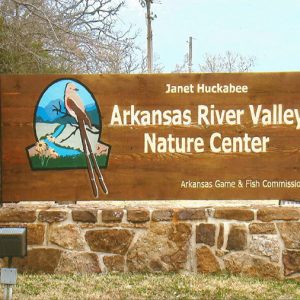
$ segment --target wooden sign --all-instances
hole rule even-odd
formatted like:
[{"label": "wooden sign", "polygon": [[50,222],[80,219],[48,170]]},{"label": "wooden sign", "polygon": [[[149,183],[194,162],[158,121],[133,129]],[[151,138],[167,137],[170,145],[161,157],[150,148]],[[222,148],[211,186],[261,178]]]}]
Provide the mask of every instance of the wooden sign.
[{"label": "wooden sign", "polygon": [[233,74],[170,74],[148,75],[72,75],[68,76],[48,75],[1,76],[1,196],[3,202],[36,201],[116,200],[237,199],[300,199],[300,73],[237,73]]}]

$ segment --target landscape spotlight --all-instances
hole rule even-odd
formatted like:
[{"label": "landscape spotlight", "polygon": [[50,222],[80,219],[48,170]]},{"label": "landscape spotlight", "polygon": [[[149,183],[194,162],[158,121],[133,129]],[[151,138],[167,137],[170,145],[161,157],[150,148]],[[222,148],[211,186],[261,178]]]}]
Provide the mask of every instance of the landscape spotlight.
[{"label": "landscape spotlight", "polygon": [[12,262],[13,257],[23,257],[27,255],[27,228],[0,228],[0,258],[8,257],[8,268],[1,268],[1,276],[0,280],[1,284],[4,284],[4,295],[3,299],[8,300],[12,299],[12,287],[16,284],[17,276],[17,269],[11,268]]}]

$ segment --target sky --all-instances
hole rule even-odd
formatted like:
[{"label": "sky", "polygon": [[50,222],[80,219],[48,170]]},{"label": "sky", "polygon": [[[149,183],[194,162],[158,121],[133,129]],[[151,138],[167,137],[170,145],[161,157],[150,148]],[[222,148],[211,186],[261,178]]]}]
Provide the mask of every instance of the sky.
[{"label": "sky", "polygon": [[[228,50],[249,57],[255,57],[255,66],[251,69],[258,72],[279,71],[300,71],[300,0],[153,0],[158,3],[152,4],[152,11],[158,16],[153,22],[153,38],[154,56],[159,57],[158,62],[164,66],[164,72],[169,72],[175,69],[175,64],[183,64],[184,56],[188,51],[188,37],[193,36],[193,69],[199,71],[198,65],[204,61],[205,54],[213,55],[218,54],[223,54]],[[141,6],[138,0],[126,0],[126,5],[120,13],[119,19],[121,26],[125,28],[131,23],[133,30],[140,32],[136,42],[140,47],[146,50],[146,31],[145,10]]]},{"label": "sky", "polygon": [[84,103],[85,106],[94,105],[95,101],[89,91],[81,84],[80,83],[70,79],[64,79],[56,82],[50,85],[44,92],[42,96],[38,105],[43,108],[47,107],[53,100],[55,100],[59,99],[63,101],[64,99],[64,95],[67,82],[68,83],[69,83],[73,82],[79,90],[77,92],[80,97]]}]

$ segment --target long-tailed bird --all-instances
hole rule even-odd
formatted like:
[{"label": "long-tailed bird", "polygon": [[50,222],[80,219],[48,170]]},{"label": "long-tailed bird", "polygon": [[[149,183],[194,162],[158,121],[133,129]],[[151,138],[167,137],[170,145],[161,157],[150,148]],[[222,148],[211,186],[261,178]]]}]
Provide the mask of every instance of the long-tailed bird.
[{"label": "long-tailed bird", "polygon": [[74,83],[67,83],[65,90],[65,100],[64,98],[65,106],[67,111],[71,116],[75,118],[78,124],[82,143],[83,148],[86,158],[89,176],[93,191],[94,196],[98,199],[98,187],[96,183],[94,171],[95,170],[101,187],[104,193],[108,195],[108,191],[106,186],[102,175],[94,155],[86,130],[87,125],[91,130],[92,125],[90,120],[86,113],[84,105],[78,93],[78,89]]}]

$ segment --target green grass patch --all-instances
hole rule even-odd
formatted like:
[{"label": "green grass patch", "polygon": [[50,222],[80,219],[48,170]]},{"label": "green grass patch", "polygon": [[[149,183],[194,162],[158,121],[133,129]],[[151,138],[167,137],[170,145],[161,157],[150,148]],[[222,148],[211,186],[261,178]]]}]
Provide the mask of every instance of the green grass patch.
[{"label": "green grass patch", "polygon": [[[70,157],[71,156],[65,157],[59,157],[54,159],[52,158],[45,158],[44,160],[38,156],[30,157],[32,168],[36,170],[58,169],[75,168],[73,169],[80,168],[87,168],[86,158],[84,154],[83,153],[78,155]],[[99,167],[102,168],[106,166],[107,164],[107,157],[106,155],[103,155],[99,156],[95,156]]]},{"label": "green grass patch", "polygon": [[293,281],[262,280],[240,276],[222,275],[203,275],[199,274],[195,275],[165,274],[119,274],[97,275],[93,274],[87,275],[23,275],[18,276],[18,282],[14,292],[14,299],[46,300],[50,299],[79,299],[124,300],[128,299],[133,300],[140,300],[144,299],[155,300],[183,299],[190,300],[194,299],[211,300],[293,300],[300,299],[300,283]]}]

